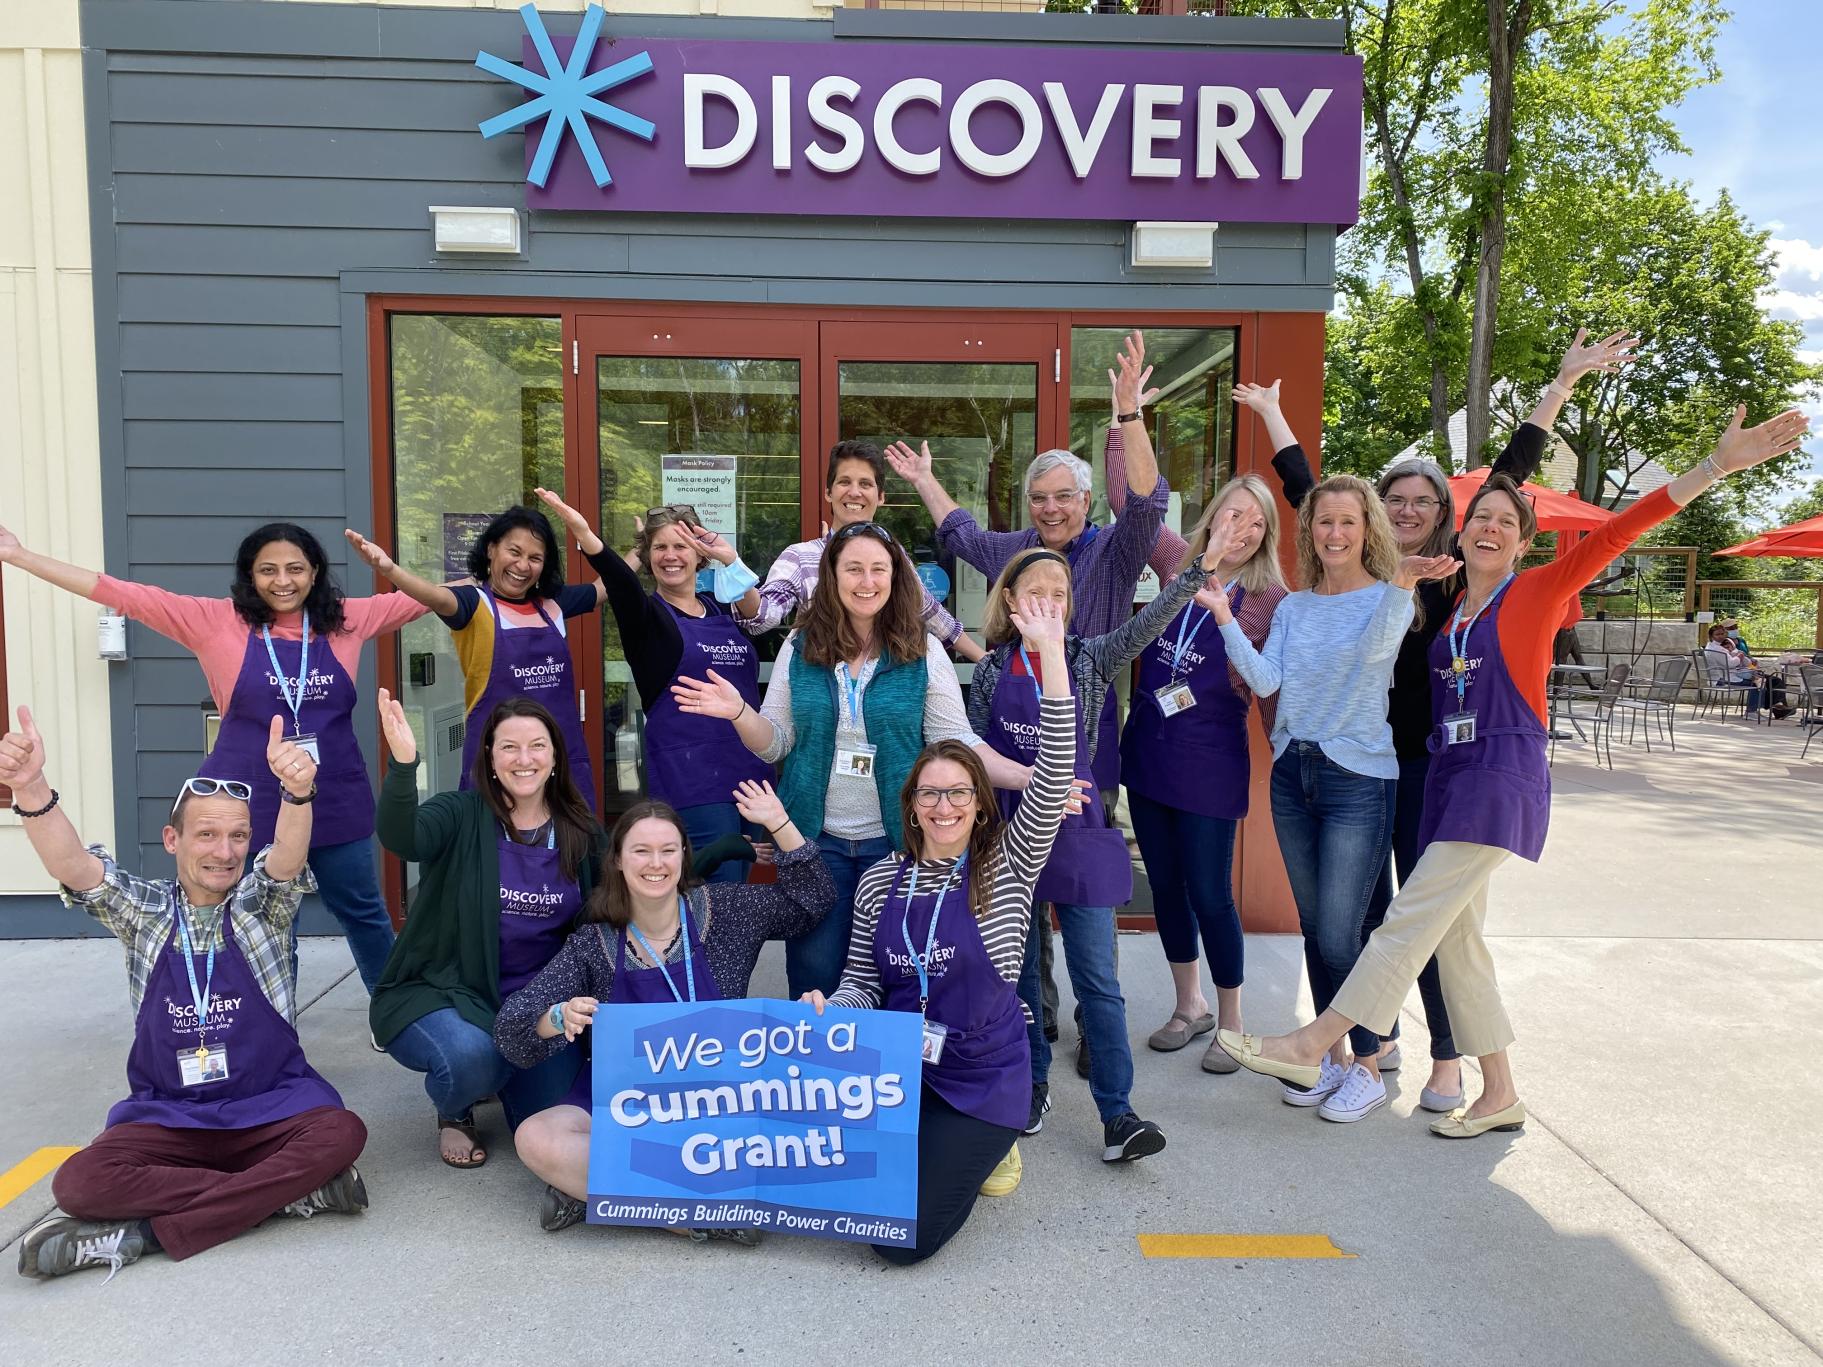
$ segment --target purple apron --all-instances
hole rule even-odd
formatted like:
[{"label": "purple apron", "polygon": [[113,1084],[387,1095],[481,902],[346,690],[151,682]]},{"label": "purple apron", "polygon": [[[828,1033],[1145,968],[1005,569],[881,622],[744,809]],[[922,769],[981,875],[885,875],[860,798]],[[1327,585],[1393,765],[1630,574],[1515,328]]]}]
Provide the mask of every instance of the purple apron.
[{"label": "purple apron", "polygon": [[[251,851],[256,853],[272,842],[282,789],[266,763],[271,719],[275,714],[287,718],[286,735],[315,734],[318,753],[318,797],[313,806],[312,849],[369,839],[374,831],[374,795],[352,722],[356,685],[324,638],[311,634],[308,655],[308,674],[299,700],[299,673],[304,641],[271,638],[271,653],[261,632],[250,630],[243,663],[222,718],[216,743],[199,770],[200,775],[242,781],[250,785]],[[284,694],[301,703],[295,717]]]},{"label": "purple apron", "polygon": [[[725,1000],[710,966],[686,899],[679,904],[688,948],[689,969],[682,961],[662,967],[627,967],[626,957],[628,934],[624,928],[617,936],[614,958],[615,972],[605,1006],[620,1004],[663,1004],[683,1000],[704,1002]],[[592,1064],[585,1063],[565,1097],[557,1104],[576,1106],[592,1112]],[[593,927],[606,949],[605,934],[599,922]]]},{"label": "purple apron", "polygon": [[[968,877],[947,898],[930,897],[922,911],[908,908],[902,885],[912,865],[902,859],[875,929],[873,956],[884,988],[884,1009],[918,1013],[921,987],[914,956],[929,946],[927,1018],[948,1027],[940,1060],[923,1065],[922,1080],[956,1110],[985,1122],[1013,1129],[1022,1129],[1029,1115],[1032,1085],[1027,1023],[1014,988],[997,973],[987,953],[971,908]],[[933,918],[941,916],[938,934],[932,938]]]},{"label": "purple apron", "polygon": [[554,622],[538,599],[532,601],[543,624],[539,627],[505,628],[492,592],[484,586],[479,590],[495,621],[491,672],[481,696],[466,717],[460,789],[473,788],[473,766],[482,731],[494,708],[504,700],[521,697],[543,704],[556,718],[568,756],[572,777],[592,812],[599,806],[591,762],[577,706],[568,641],[560,620]]},{"label": "purple apron", "polygon": [[[210,973],[205,951],[190,957],[197,985],[209,994],[206,1029],[199,1034],[180,924],[173,927],[170,946],[154,962],[135,1024],[135,1039],[126,1064],[131,1095],[111,1108],[106,1124],[147,1123],[173,1128],[237,1130],[267,1125],[322,1106],[342,1107],[341,1097],[307,1064],[295,1030],[266,997],[233,936],[224,907],[220,941]],[[224,1056],[227,1078],[185,1084],[179,1055],[190,1057],[201,1043]]]},{"label": "purple apron", "polygon": [[[680,809],[699,805],[732,803],[734,789],[742,780],[770,781],[774,770],[744,745],[730,723],[714,718],[683,713],[668,689],[647,713],[645,740],[649,796]],[[707,610],[701,619],[685,615],[655,593],[651,599],[673,613],[684,644],[677,674],[703,680],[711,669],[736,687],[751,709],[760,707],[757,650],[729,612],[704,595],[697,596]]]},{"label": "purple apron", "polygon": [[[1123,835],[1109,824],[1099,789],[1091,783],[1083,813],[1065,816],[1050,856],[1034,890],[1034,900],[1093,907],[1121,906],[1132,899],[1132,864]],[[988,742],[1000,754],[1029,765],[1036,764],[1040,723],[1039,684],[1032,676],[1014,674],[1015,648],[1000,673],[991,702]],[[1075,699],[1077,733],[1075,777],[1091,780],[1080,700]],[[1003,818],[1011,821],[1023,794],[999,789],[997,796]]]},{"label": "purple apron", "polygon": [[1468,630],[1462,653],[1467,663],[1463,709],[1475,713],[1475,741],[1444,745],[1442,719],[1459,710],[1448,633],[1455,609],[1430,648],[1433,717],[1439,724],[1428,743],[1433,755],[1426,784],[1418,850],[1435,841],[1464,842],[1505,849],[1536,862],[1546,839],[1551,801],[1546,729],[1513,683],[1499,642],[1497,622],[1507,593],[1503,590]]},{"label": "purple apron", "polygon": [[[1121,782],[1122,757],[1119,748],[1119,724],[1118,699],[1111,687],[1105,695],[1102,711],[1097,722],[1098,734],[1095,760],[1085,777],[1091,777],[1098,791],[1113,792]],[[1103,530],[1098,524],[1086,522],[1083,531],[1071,546],[1066,555],[1072,574],[1072,582],[1082,554]],[[1073,622],[1071,629],[1081,635],[1097,635],[1088,622]],[[1087,594],[1082,600],[1086,609]]]},{"label": "purple apron", "polygon": [[583,902],[578,884],[564,876],[553,830],[542,845],[528,846],[503,833],[499,840],[500,888],[499,945],[499,996],[502,1001],[537,975],[559,951]]},{"label": "purple apron", "polygon": [[[1124,782],[1130,791],[1168,807],[1216,819],[1238,821],[1246,816],[1249,798],[1250,754],[1247,724],[1249,704],[1232,685],[1223,639],[1210,620],[1208,611],[1193,600],[1141,655],[1138,679],[1121,744]],[[1157,698],[1158,689],[1187,683],[1196,705],[1166,718]]]}]

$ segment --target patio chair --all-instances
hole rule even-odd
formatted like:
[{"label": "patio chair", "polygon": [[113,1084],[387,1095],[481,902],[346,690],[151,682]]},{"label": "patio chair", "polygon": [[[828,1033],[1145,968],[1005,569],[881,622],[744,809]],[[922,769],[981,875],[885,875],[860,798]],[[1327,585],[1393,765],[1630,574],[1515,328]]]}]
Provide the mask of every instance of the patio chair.
[{"label": "patio chair", "polygon": [[1801,760],[1807,757],[1810,744],[1815,737],[1819,727],[1823,727],[1823,664],[1812,664],[1799,665],[1801,695],[1797,717],[1798,726],[1806,732],[1805,744],[1800,756]]},{"label": "patio chair", "polygon": [[1707,713],[1713,707],[1720,707],[1724,719],[1730,705],[1738,703],[1744,715],[1747,701],[1747,689],[1727,684],[1714,659],[1702,647],[1691,652],[1691,659],[1694,666],[1694,695],[1692,721]]},{"label": "patio chair", "polygon": [[[1574,704],[1579,700],[1592,702],[1593,708],[1588,718],[1591,729],[1588,735],[1599,765],[1605,750],[1607,765],[1612,771],[1611,734],[1616,708],[1631,671],[1630,664],[1620,663],[1609,666],[1608,676],[1598,691],[1567,690],[1561,695],[1566,704],[1566,717],[1575,721]],[[1553,728],[1549,761],[1554,763],[1557,733]]]},{"label": "patio chair", "polygon": [[1652,725],[1656,724],[1661,735],[1675,753],[1675,709],[1693,662],[1680,656],[1663,659],[1655,666],[1652,679],[1641,696],[1619,699],[1613,707],[1628,717],[1628,743],[1632,742],[1635,727],[1643,720],[1647,723],[1644,732],[1647,751],[1651,750]]}]

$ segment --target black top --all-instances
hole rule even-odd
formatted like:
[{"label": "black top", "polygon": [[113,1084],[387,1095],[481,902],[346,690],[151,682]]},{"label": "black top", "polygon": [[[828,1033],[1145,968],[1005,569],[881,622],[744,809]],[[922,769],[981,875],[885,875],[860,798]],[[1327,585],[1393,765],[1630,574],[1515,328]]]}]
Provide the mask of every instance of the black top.
[{"label": "black top", "polygon": [[[461,631],[468,624],[482,603],[481,587],[472,583],[448,586],[457,603],[455,611],[449,614],[439,614],[441,620],[453,631]],[[593,611],[596,606],[595,588],[593,584],[564,585],[553,604],[561,617],[566,619]],[[529,598],[513,598],[506,595],[494,594],[498,602],[522,604],[533,600]],[[592,556],[589,563],[601,569]]]},{"label": "black top", "polygon": [[[1434,729],[1428,658],[1431,645],[1442,630],[1460,587],[1453,576],[1450,580],[1420,582],[1416,595],[1419,619],[1405,637],[1396,660],[1389,696],[1389,715],[1397,756],[1402,760],[1427,757],[1427,742]],[[1522,484],[1538,471],[1548,444],[1548,432],[1531,422],[1521,423],[1490,470]],[[1314,485],[1301,449],[1295,445],[1276,455],[1273,463],[1282,480],[1285,498],[1295,508]],[[1460,559],[1459,546],[1453,537],[1450,548]]]},{"label": "black top", "polygon": [[[683,639],[672,609],[656,592],[647,593],[638,574],[619,556],[607,550],[588,558],[606,586],[606,602],[616,621],[626,659],[644,709],[649,713],[676,677],[683,650]],[[703,614],[724,614],[731,611],[705,594],[696,595]]]}]

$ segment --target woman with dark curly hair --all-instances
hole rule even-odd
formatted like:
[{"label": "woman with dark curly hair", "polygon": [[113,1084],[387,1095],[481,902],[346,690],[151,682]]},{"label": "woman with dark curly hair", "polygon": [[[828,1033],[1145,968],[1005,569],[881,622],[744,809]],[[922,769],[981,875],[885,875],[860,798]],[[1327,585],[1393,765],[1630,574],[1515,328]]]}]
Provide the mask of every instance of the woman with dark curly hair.
[{"label": "woman with dark curly hair", "polygon": [[[578,704],[566,628],[567,619],[597,610],[606,597],[603,583],[571,585],[563,581],[563,552],[545,515],[526,506],[513,506],[496,515],[476,539],[466,561],[472,584],[436,585],[398,566],[381,547],[352,531],[344,533],[359,557],[405,593],[440,616],[452,633],[465,683],[465,737],[459,788],[471,788],[481,722],[503,701],[522,696],[544,705],[556,718],[571,760],[575,781],[593,811],[599,802]],[[590,564],[601,574],[601,564],[592,555]]]},{"label": "woman with dark curly hair", "polygon": [[274,522],[253,530],[240,542],[228,598],[193,597],[72,566],[28,550],[0,526],[0,559],[59,587],[122,612],[195,653],[221,718],[220,732],[200,774],[243,782],[251,788],[252,852],[272,842],[281,792],[265,761],[271,718],[285,717],[287,736],[317,759],[320,798],[313,824],[309,865],[322,899],[344,930],[357,968],[370,992],[380,975],[395,937],[379,889],[370,839],[374,830],[374,797],[352,720],[361,645],[423,615],[424,608],[402,593],[345,599],[316,536],[294,523]]}]

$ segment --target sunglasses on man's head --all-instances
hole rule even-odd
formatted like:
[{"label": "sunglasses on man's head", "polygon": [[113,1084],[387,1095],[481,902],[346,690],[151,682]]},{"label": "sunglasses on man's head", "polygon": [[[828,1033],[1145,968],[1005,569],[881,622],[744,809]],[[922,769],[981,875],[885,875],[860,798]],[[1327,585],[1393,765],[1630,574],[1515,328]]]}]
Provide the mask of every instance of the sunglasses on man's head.
[{"label": "sunglasses on man's head", "polygon": [[199,776],[186,780],[173,802],[172,811],[174,816],[186,793],[200,798],[224,794],[231,798],[244,802],[250,801],[251,787],[244,782]]},{"label": "sunglasses on man's head", "polygon": [[896,544],[890,531],[880,524],[868,522],[859,522],[846,525],[834,533],[833,540],[837,545],[861,534],[870,534],[889,547]]}]

